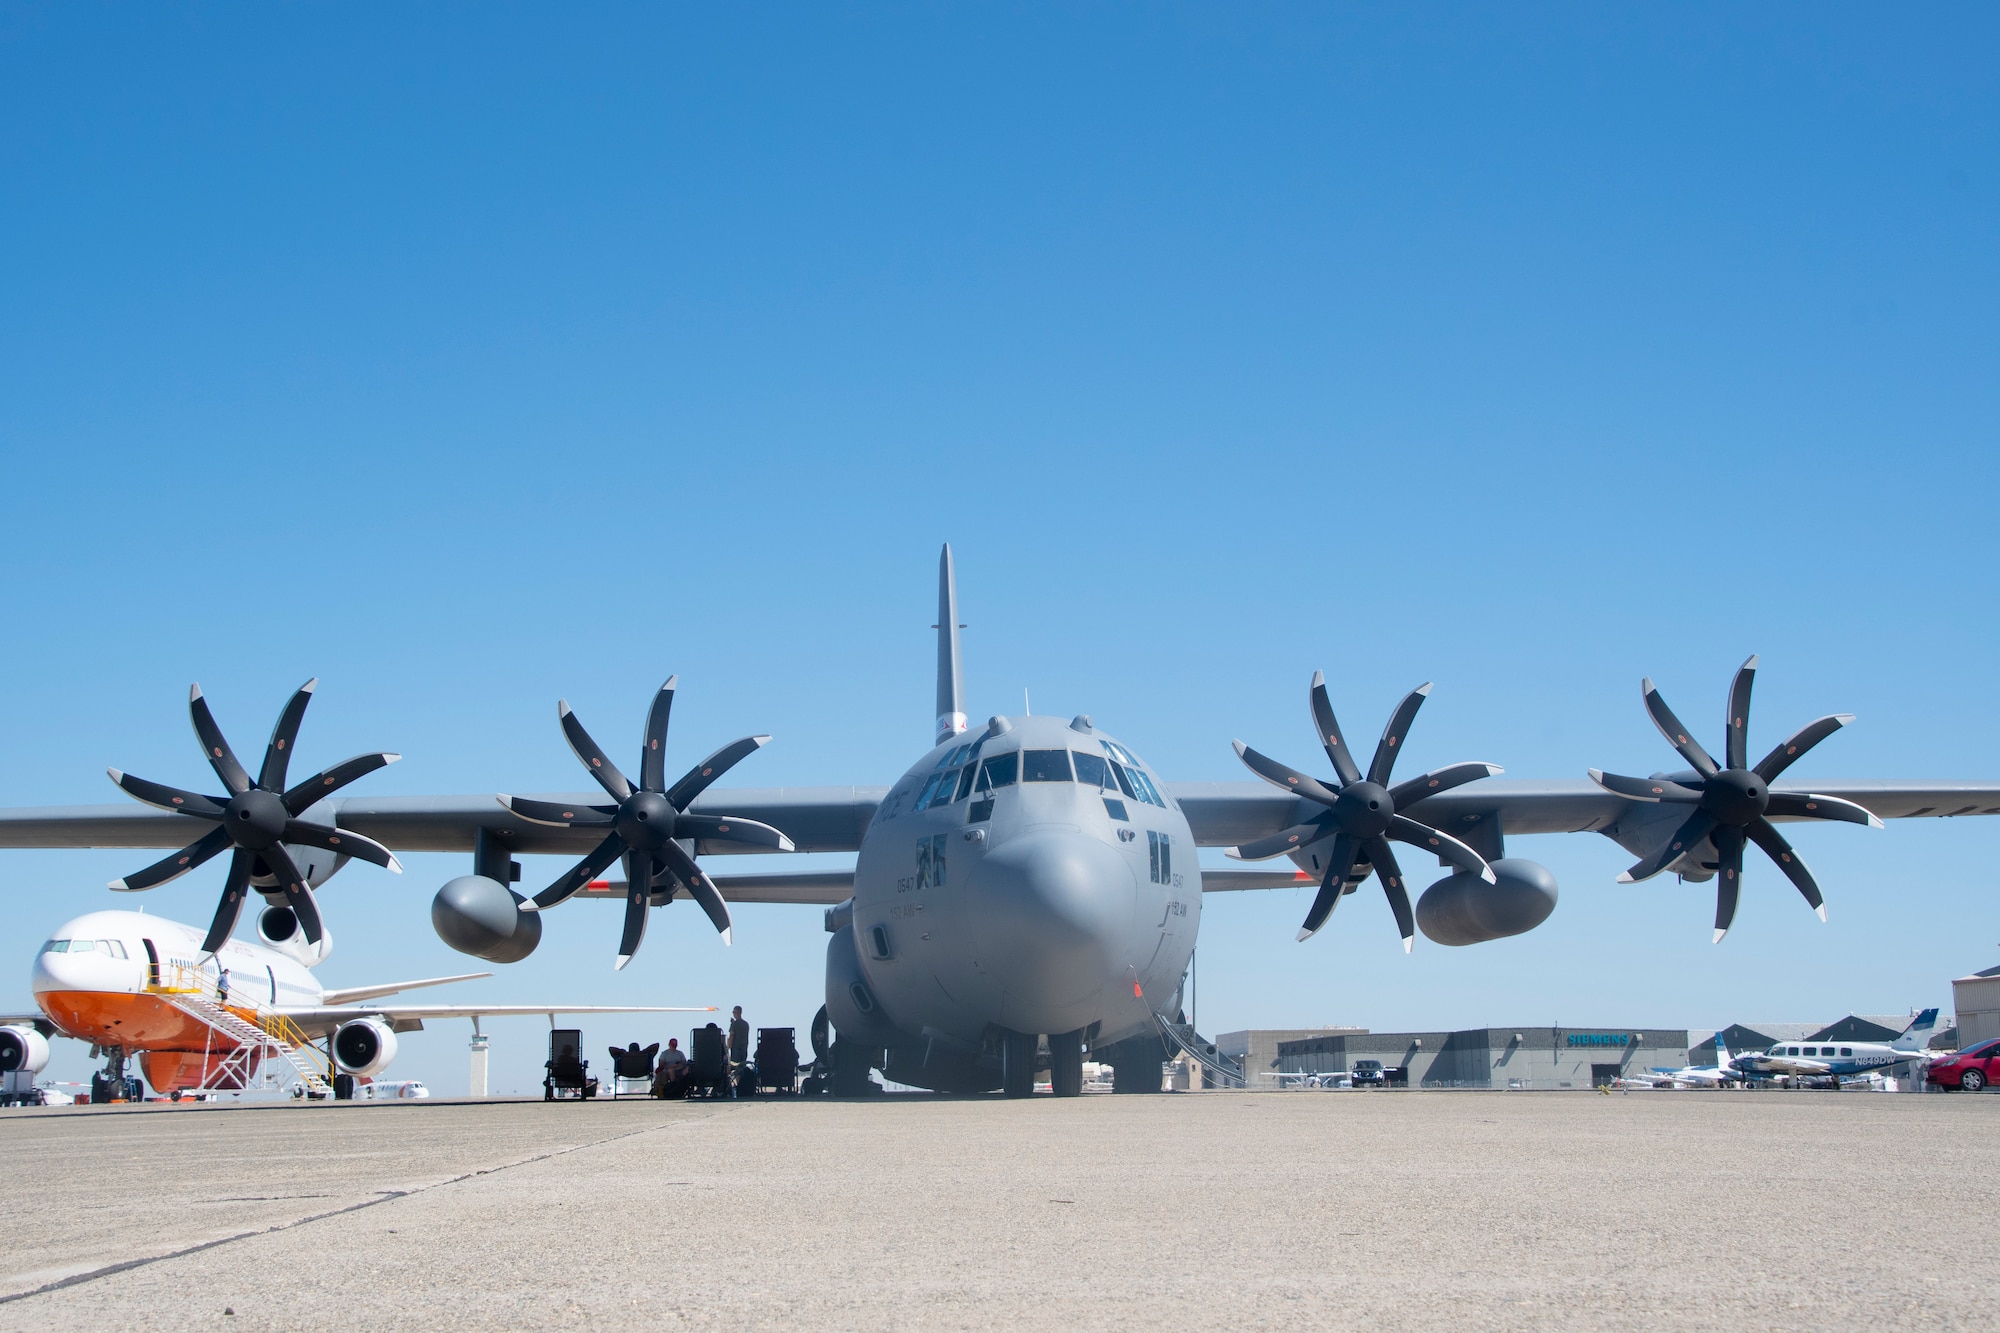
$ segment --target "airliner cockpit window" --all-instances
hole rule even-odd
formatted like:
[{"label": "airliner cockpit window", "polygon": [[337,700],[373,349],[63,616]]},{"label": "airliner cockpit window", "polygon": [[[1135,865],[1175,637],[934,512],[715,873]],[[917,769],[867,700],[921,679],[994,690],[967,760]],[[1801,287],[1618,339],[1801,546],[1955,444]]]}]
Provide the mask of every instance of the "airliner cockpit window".
[{"label": "airliner cockpit window", "polygon": [[50,940],[43,947],[42,953],[67,953],[71,941],[66,940]]},{"label": "airliner cockpit window", "polygon": [[989,757],[984,761],[977,784],[977,790],[984,792],[1011,785],[1017,781],[1019,755],[1017,751]]},{"label": "airliner cockpit window", "polygon": [[1027,782],[1073,782],[1069,753],[1066,749],[1044,750],[1029,749],[1023,752],[1024,758],[1023,779]]},{"label": "airliner cockpit window", "polygon": [[1073,753],[1077,781],[1083,784],[1096,786],[1101,789],[1113,785],[1109,768],[1104,759],[1099,756],[1080,751]]}]

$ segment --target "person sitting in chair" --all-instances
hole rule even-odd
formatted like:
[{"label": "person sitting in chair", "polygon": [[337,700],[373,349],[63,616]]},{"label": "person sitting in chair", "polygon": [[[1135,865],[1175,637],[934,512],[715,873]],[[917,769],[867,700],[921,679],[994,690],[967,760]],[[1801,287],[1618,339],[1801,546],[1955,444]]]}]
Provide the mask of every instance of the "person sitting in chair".
[{"label": "person sitting in chair", "polygon": [[660,1048],[657,1042],[642,1049],[635,1040],[625,1049],[610,1046],[609,1051],[617,1077],[631,1079],[646,1079],[651,1077],[654,1071],[654,1059]]},{"label": "person sitting in chair", "polygon": [[685,1081],[688,1067],[687,1056],[680,1050],[677,1038],[670,1038],[665,1051],[660,1053],[654,1073],[653,1096],[663,1098],[685,1094]]}]

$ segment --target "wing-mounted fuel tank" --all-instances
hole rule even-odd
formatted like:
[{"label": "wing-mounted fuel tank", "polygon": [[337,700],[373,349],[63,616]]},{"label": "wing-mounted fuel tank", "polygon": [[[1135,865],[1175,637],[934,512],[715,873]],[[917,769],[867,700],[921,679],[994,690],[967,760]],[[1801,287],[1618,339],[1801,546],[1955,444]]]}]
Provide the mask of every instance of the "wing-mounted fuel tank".
[{"label": "wing-mounted fuel tank", "polygon": [[1415,921],[1426,937],[1440,945],[1462,946],[1524,933],[1542,924],[1554,910],[1559,894],[1554,874],[1538,863],[1521,858],[1502,858],[1488,863],[1495,879],[1491,883],[1463,869],[1430,886],[1415,905]]}]

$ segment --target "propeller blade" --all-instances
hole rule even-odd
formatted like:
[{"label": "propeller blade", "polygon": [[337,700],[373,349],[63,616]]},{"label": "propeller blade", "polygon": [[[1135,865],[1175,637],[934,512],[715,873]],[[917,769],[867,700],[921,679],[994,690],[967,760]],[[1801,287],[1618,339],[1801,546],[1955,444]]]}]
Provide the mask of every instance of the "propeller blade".
[{"label": "propeller blade", "polygon": [[1593,768],[1586,771],[1591,780],[1606,791],[1625,798],[1654,803],[1697,804],[1703,798],[1700,791],[1666,779],[1644,779],[1619,775]]},{"label": "propeller blade", "polygon": [[1331,830],[1330,821],[1321,820],[1302,823],[1263,838],[1226,850],[1225,855],[1233,859],[1250,861],[1263,860],[1304,847],[1326,836]]},{"label": "propeller blade", "polygon": [[1343,833],[1336,835],[1329,852],[1327,868],[1317,895],[1297,937],[1299,941],[1307,940],[1322,927],[1330,916],[1346,889],[1346,880],[1352,868],[1358,848],[1357,839]]},{"label": "propeller blade", "polygon": [[780,830],[757,821],[728,816],[680,815],[675,819],[675,837],[680,838],[698,838],[704,840],[726,841],[785,852],[796,850],[792,840]]},{"label": "propeller blade", "polygon": [[204,795],[151,782],[112,768],[107,770],[112,781],[129,795],[142,802],[162,809],[220,821],[224,814],[224,802]]},{"label": "propeller blade", "polygon": [[581,890],[624,852],[625,846],[621,837],[614,832],[607,837],[572,869],[531,900],[520,905],[521,911],[541,911],[559,905]]},{"label": "propeller blade", "polygon": [[1401,872],[1387,839],[1379,836],[1369,840],[1365,845],[1366,853],[1373,864],[1395,917],[1405,952],[1411,952],[1415,933],[1414,916]]},{"label": "propeller blade", "polygon": [[720,748],[701,763],[688,771],[666,794],[668,802],[678,811],[683,811],[718,778],[745,757],[759,749],[772,739],[768,734],[742,738]]},{"label": "propeller blade", "polygon": [[677,685],[677,675],[669,677],[656,694],[651,706],[644,733],[640,785],[643,790],[659,792],[664,790],[665,755],[664,748],[668,734],[671,709]]},{"label": "propeller blade", "polygon": [[1814,878],[1792,847],[1767,819],[1759,818],[1751,823],[1746,830],[1749,836],[1782,870],[1821,919],[1825,921],[1826,915],[1823,896]]},{"label": "propeller blade", "polygon": [[295,913],[308,943],[317,943],[323,938],[324,928],[311,888],[282,844],[276,843],[257,853],[277,879],[284,896],[284,901]]},{"label": "propeller blade", "polygon": [[1747,724],[1754,678],[1758,664],[1758,656],[1753,653],[1738,670],[1731,686],[1726,720],[1725,763],[1728,768],[1741,769],[1747,766]]},{"label": "propeller blade", "polygon": [[1310,693],[1311,709],[1318,734],[1338,777],[1338,785],[1342,787],[1360,780],[1360,771],[1345,743],[1342,732],[1331,707],[1322,672],[1315,671]]},{"label": "propeller blade", "polygon": [[251,788],[249,776],[234,754],[221,732],[197,683],[191,687],[190,712],[194,728],[210,764],[230,795],[239,795]]},{"label": "propeller blade", "polygon": [[1741,829],[1725,826],[1716,828],[1713,838],[1718,854],[1717,903],[1712,943],[1719,943],[1730,929],[1738,905],[1746,835]]},{"label": "propeller blade", "polygon": [[1659,873],[1706,837],[1716,826],[1715,817],[1704,810],[1697,810],[1681,825],[1667,844],[1620,875],[1617,883],[1633,883],[1647,879]]},{"label": "propeller blade", "polygon": [[685,849],[671,840],[662,850],[669,868],[707,915],[727,946],[733,941],[733,927],[728,906],[713,882]]},{"label": "propeller blade", "polygon": [[316,847],[369,862],[396,873],[401,873],[402,868],[399,861],[389,849],[376,841],[349,830],[306,822],[294,819],[287,822],[280,841],[288,844]]},{"label": "propeller blade", "polygon": [[629,782],[592,738],[573,714],[566,700],[559,700],[559,720],[565,735],[574,753],[601,786],[618,801],[622,802],[631,796],[633,790]]},{"label": "propeller blade", "polygon": [[500,805],[529,822],[557,827],[610,827],[614,822],[618,807],[588,805],[580,803],[568,804],[497,794],[496,799]]},{"label": "propeller blade", "polygon": [[1854,720],[1853,714],[1836,714],[1815,719],[1778,746],[1755,766],[1755,772],[1768,783],[1780,775],[1794,762],[1821,741]]},{"label": "propeller blade", "polygon": [[234,931],[247,896],[254,854],[239,847],[234,853],[218,907],[202,946],[203,953],[212,955],[218,951]]},{"label": "propeller blade", "polygon": [[1430,852],[1445,863],[1474,874],[1489,883],[1497,882],[1495,874],[1482,856],[1468,845],[1436,829],[1404,816],[1393,816],[1387,833],[1388,837]]},{"label": "propeller blade", "polygon": [[1402,742],[1406,739],[1410,725],[1434,685],[1427,681],[1405,696],[1392,715],[1379,742],[1368,771],[1368,780],[1379,785],[1387,784]]},{"label": "propeller blade", "polygon": [[204,863],[231,845],[228,829],[219,825],[197,841],[136,873],[110,882],[108,887],[115,891],[134,892],[151,889],[177,878]]},{"label": "propeller blade", "polygon": [[1480,762],[1465,762],[1446,766],[1405,781],[1390,789],[1391,805],[1399,811],[1427,797],[1488,776],[1495,776],[1505,771],[1498,765]]},{"label": "propeller blade", "polygon": [[651,852],[627,851],[624,856],[627,879],[626,910],[619,949],[614,970],[622,970],[636,953],[645,933],[649,913],[653,876],[653,857]]},{"label": "propeller blade", "polygon": [[1281,789],[1303,796],[1329,807],[1333,806],[1338,798],[1337,793],[1314,779],[1260,753],[1238,740],[1232,743],[1240,759],[1252,772]]},{"label": "propeller blade", "polygon": [[1714,776],[1718,770],[1714,761],[1673,713],[1649,677],[1641,681],[1645,705],[1650,716],[1667,740],[1703,778]]},{"label": "propeller blade", "polygon": [[288,702],[274,727],[257,783],[260,788],[269,791],[284,791],[289,761],[303,717],[317,685],[316,677],[299,688]]},{"label": "propeller blade", "polygon": [[373,752],[358,755],[313,775],[285,792],[283,798],[287,811],[293,815],[299,814],[319,800],[362,776],[400,760],[401,755],[393,752]]},{"label": "propeller blade", "polygon": [[1800,818],[1837,820],[1879,828],[1885,827],[1882,820],[1858,803],[1820,794],[1770,793],[1765,812],[1767,817],[1780,816]]}]

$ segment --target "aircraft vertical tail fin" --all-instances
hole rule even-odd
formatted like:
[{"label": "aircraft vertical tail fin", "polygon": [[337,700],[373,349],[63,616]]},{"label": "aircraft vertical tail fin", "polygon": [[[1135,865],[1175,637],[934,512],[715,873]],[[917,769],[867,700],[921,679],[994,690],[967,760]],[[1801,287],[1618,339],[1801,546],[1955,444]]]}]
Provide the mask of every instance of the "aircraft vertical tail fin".
[{"label": "aircraft vertical tail fin", "polygon": [[961,658],[954,569],[951,549],[948,543],[942,549],[939,568],[938,615],[938,642],[935,744],[940,744],[967,729]]},{"label": "aircraft vertical tail fin", "polygon": [[1940,1012],[1938,1008],[1926,1008],[1914,1018],[1908,1028],[1896,1038],[1891,1046],[1898,1050],[1921,1050],[1935,1033]]}]

